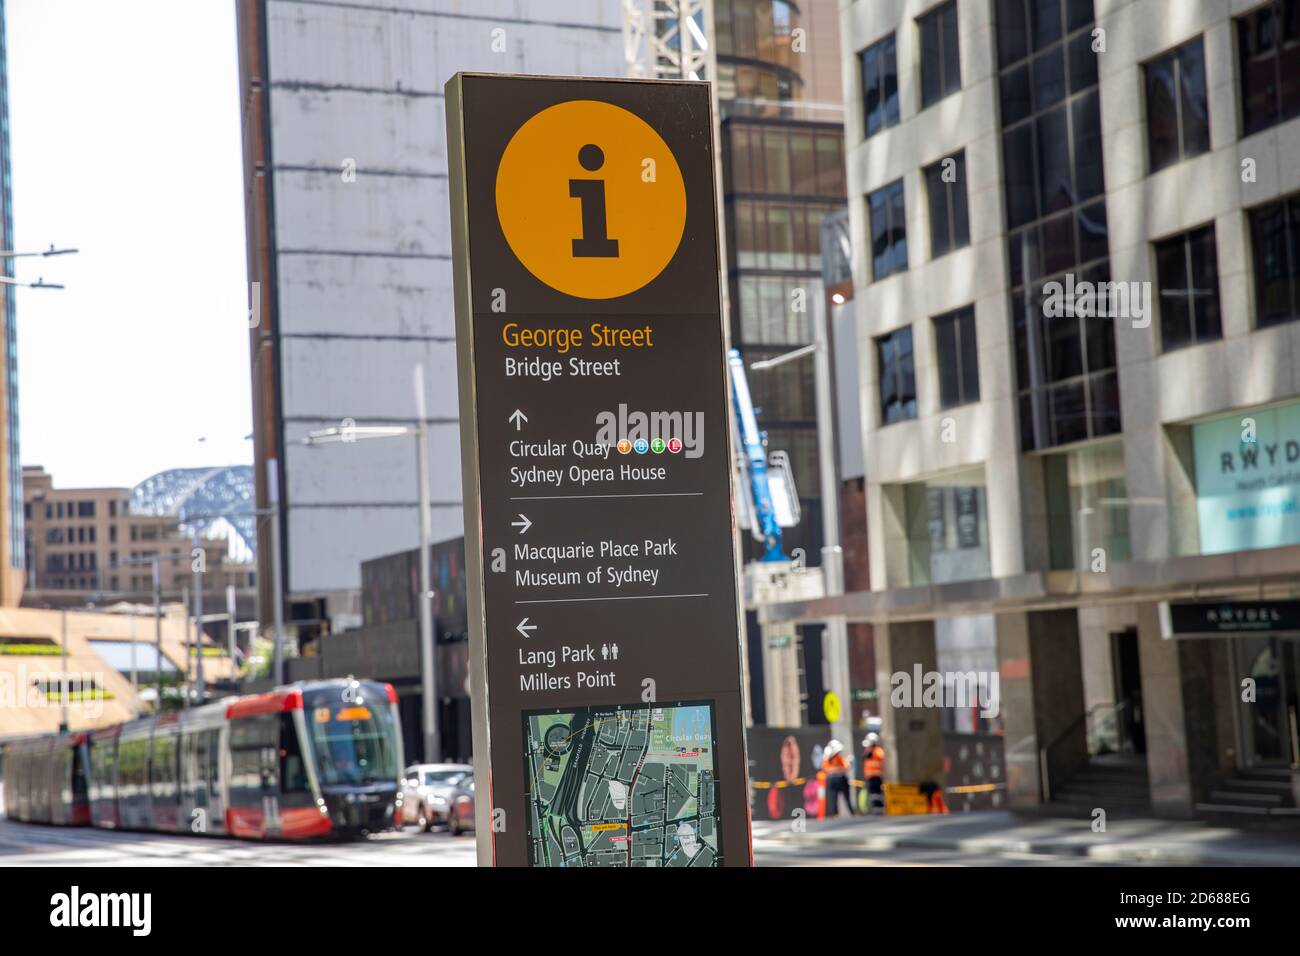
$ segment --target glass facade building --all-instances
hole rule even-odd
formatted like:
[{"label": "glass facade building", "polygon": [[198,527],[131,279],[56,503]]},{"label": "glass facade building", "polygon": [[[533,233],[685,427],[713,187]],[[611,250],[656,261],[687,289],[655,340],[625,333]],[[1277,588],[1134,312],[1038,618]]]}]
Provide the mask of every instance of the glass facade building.
[{"label": "glass facade building", "polygon": [[[724,217],[728,261],[731,341],[749,364],[812,343],[815,300],[822,296],[820,238],[823,218],[845,205],[842,110],[837,69],[831,77],[817,75],[838,56],[835,4],[826,0],[716,0],[714,11],[723,169]],[[801,548],[811,564],[819,563],[821,542],[820,473],[817,449],[813,362],[802,360],[747,374],[760,427],[767,432],[769,449],[789,453],[803,515],[798,525],[785,531],[786,552]],[[747,549],[747,561],[758,555]],[[754,548],[747,535],[744,547]]]},{"label": "glass facade building", "polygon": [[[19,441],[16,308],[13,288],[0,286],[0,300],[3,304],[3,387],[5,391],[4,437],[0,444],[4,451],[3,467],[6,471],[6,511],[7,565],[19,579],[25,565],[24,544],[22,474]],[[4,0],[0,0],[0,250],[13,250],[12,189],[8,96],[7,43]],[[6,277],[13,277],[12,259],[0,259],[0,269]]]},{"label": "glass facade building", "polygon": [[[1300,633],[1293,625],[1300,555],[1300,163],[1300,0],[1123,0],[924,0],[892,5],[852,0],[844,5],[846,117],[846,154],[854,260],[853,331],[861,344],[859,400],[870,598],[845,600],[852,620],[873,627],[881,673],[964,666],[999,677],[1004,704],[994,725],[967,709],[928,723],[913,709],[882,710],[884,745],[900,756],[898,779],[963,781],[944,761],[941,734],[1005,733],[1005,778],[992,784],[1012,807],[1050,803],[1183,818],[1227,814],[1293,818],[1300,809]],[[1259,692],[1249,703],[1240,694],[1248,679]]]}]

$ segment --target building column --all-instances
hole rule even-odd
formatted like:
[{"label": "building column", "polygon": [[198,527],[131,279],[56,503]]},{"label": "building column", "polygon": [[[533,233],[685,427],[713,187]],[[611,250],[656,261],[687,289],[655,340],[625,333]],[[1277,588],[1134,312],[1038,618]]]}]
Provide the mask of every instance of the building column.
[{"label": "building column", "polygon": [[[907,705],[918,703],[923,687],[917,684],[918,676],[937,671],[937,658],[933,621],[920,621],[875,625],[876,672],[882,722],[882,743],[886,753],[885,780],[892,783],[918,784],[925,782],[944,783],[944,755],[940,707],[895,706],[895,701]],[[904,688],[912,689],[913,694],[902,694]],[[896,674],[901,678],[897,683],[892,679]]]},{"label": "building column", "polygon": [[802,725],[802,715],[796,626],[792,623],[761,624],[766,722],[768,726],[794,728]]},{"label": "building column", "polygon": [[1050,794],[1052,783],[1062,784],[1087,760],[1086,719],[1077,615],[1073,609],[999,614],[996,619],[1002,717],[1004,722],[1008,804],[1011,808],[1037,806]]},{"label": "building column", "polygon": [[1150,794],[1153,810],[1157,815],[1186,819],[1195,813],[1195,804],[1209,792],[1221,767],[1217,712],[1224,696],[1216,693],[1218,682],[1228,679],[1217,665],[1218,642],[1212,639],[1166,640],[1161,637],[1157,603],[1146,603],[1138,606],[1139,653]]}]

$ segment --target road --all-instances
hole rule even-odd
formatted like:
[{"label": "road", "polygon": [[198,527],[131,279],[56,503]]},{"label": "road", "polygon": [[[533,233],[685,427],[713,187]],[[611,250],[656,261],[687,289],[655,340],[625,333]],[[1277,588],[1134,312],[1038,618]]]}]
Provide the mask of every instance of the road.
[{"label": "road", "polygon": [[[0,865],[158,866],[475,866],[475,846],[473,836],[453,837],[444,831],[424,834],[411,827],[401,833],[382,834],[351,843],[305,845],[278,843],[268,844],[236,840],[37,826],[0,819]],[[934,850],[874,851],[783,841],[755,835],[755,858],[760,866],[986,866],[1101,865],[1081,858],[1009,853],[985,856]]]}]

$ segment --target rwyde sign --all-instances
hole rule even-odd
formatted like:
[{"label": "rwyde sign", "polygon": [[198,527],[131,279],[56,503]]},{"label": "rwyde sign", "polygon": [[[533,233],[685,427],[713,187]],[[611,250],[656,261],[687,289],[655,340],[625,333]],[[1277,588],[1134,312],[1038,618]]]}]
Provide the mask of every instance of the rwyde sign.
[{"label": "rwyde sign", "polygon": [[719,289],[710,99],[705,83],[583,80],[460,74],[446,88],[457,324],[480,864],[551,866],[623,865],[676,866],[747,865],[751,862],[730,489],[730,441]]}]

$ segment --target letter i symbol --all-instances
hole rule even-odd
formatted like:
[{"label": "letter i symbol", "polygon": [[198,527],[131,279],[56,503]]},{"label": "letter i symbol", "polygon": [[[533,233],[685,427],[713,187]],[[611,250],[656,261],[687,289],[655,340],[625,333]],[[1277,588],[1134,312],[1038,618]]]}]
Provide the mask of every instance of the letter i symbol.
[{"label": "letter i symbol", "polygon": [[[600,179],[575,179],[569,179],[569,195],[581,202],[582,236],[572,240],[572,253],[574,257],[618,257],[618,242],[609,238],[607,234],[605,183]],[[606,160],[603,151],[594,144],[586,144],[579,150],[578,159],[583,168],[590,172],[599,171]]]}]

